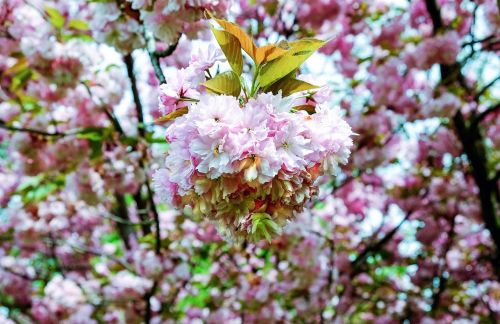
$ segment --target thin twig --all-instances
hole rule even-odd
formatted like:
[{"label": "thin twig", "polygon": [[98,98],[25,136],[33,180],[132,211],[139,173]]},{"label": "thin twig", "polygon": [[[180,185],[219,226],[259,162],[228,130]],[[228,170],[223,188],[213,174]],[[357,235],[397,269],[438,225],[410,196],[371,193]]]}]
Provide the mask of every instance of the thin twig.
[{"label": "thin twig", "polygon": [[107,258],[122,266],[127,270],[132,273],[135,273],[135,271],[126,261],[119,258],[115,256],[110,254],[106,254],[96,250],[90,248],[85,246],[70,244],[69,242],[69,245],[74,251],[82,253],[87,253],[95,255],[101,257]]},{"label": "thin twig", "polygon": [[30,128],[16,127],[7,125],[4,121],[0,120],[0,128],[8,130],[14,132],[23,132],[48,137],[62,137],[70,135],[72,135],[68,133],[54,132],[48,132]]},{"label": "thin twig", "polygon": [[154,222],[150,221],[147,221],[135,222],[127,220],[125,220],[121,218],[111,214],[112,215],[107,215],[103,216],[103,217],[114,221],[118,223],[124,224],[132,226],[137,226],[150,225]]},{"label": "thin twig", "polygon": [[[381,239],[375,243],[368,246],[360,253],[352,263],[353,268],[359,268],[360,263],[365,260],[367,256],[373,252],[379,251],[383,245],[390,241],[393,236],[397,233],[400,228],[409,218],[413,212],[409,211],[397,226],[396,226]],[[353,272],[357,274],[357,271]]]},{"label": "thin twig", "polygon": [[134,103],[136,107],[136,111],[138,120],[137,130],[140,137],[145,137],[145,130],[143,110],[142,104],[139,95],[135,73],[134,68],[134,62],[133,58],[131,54],[124,55],[124,61],[127,69],[127,73],[130,80]]},{"label": "thin twig", "polygon": [[146,180],[145,185],[147,190],[149,203],[152,211],[153,213],[155,228],[155,251],[158,256],[160,254],[161,246],[160,225],[159,215],[153,198],[153,192],[150,185],[148,180]]},{"label": "thin twig", "polygon": [[166,79],[160,65],[160,58],[166,57],[172,54],[176,49],[178,45],[181,35],[179,35],[176,41],[166,49],[162,51],[156,51],[149,49],[148,52],[155,74],[155,75],[158,80],[160,84],[166,84]]},{"label": "thin twig", "polygon": [[470,128],[472,129],[475,127],[490,114],[500,110],[500,102],[493,106],[488,108],[482,112],[472,121],[471,126]]},{"label": "thin twig", "polygon": [[437,289],[434,293],[432,301],[431,312],[435,314],[439,305],[441,298],[441,296],[444,291],[446,287],[447,280],[444,276],[447,255],[453,244],[455,235],[455,222],[456,218],[454,216],[451,221],[450,228],[448,232],[448,240],[444,249],[444,253],[440,261],[438,272],[439,270],[439,285]]},{"label": "thin twig", "polygon": [[491,81],[486,85],[476,94],[474,99],[477,100],[492,86],[499,80],[500,80],[500,75],[499,75]]},{"label": "thin twig", "polygon": [[[114,114],[112,110],[108,110],[102,102],[102,100],[100,100],[100,102],[95,104],[98,104],[99,106],[104,112],[112,124],[116,131],[121,135],[125,135],[125,133],[115,114]],[[89,86],[84,82],[82,82],[83,86],[86,88],[87,92],[92,100],[93,101],[94,101],[94,97],[92,92]]]}]

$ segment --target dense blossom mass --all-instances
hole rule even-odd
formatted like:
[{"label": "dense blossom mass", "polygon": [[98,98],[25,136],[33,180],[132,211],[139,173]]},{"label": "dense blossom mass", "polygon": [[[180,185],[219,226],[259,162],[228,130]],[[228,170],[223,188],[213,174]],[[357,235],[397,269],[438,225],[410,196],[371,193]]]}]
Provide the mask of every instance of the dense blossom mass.
[{"label": "dense blossom mass", "polygon": [[295,213],[302,210],[307,201],[315,195],[317,188],[315,181],[320,174],[338,174],[339,163],[346,164],[352,144],[350,127],[341,119],[338,111],[320,107],[315,114],[311,115],[304,111],[292,112],[292,100],[270,93],[262,93],[241,107],[237,98],[229,96],[202,95],[197,103],[191,105],[187,114],[179,118],[168,128],[166,137],[170,147],[165,168],[156,173],[157,188],[166,198],[171,205],[183,207],[184,204],[190,204],[195,215],[204,216],[217,221],[227,232],[245,237],[252,229],[252,225],[262,216],[268,217],[280,227],[271,230],[275,235]]},{"label": "dense blossom mass", "polygon": [[102,0],[0,0],[0,323],[500,323],[500,58],[500,13],[496,0],[319,0]]}]

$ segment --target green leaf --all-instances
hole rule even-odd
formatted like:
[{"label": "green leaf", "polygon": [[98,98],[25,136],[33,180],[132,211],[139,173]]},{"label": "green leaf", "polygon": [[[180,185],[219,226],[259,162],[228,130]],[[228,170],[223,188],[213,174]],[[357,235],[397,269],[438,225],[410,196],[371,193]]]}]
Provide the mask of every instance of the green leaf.
[{"label": "green leaf", "polygon": [[259,228],[260,219],[257,219],[253,220],[252,224],[252,228],[251,233],[252,235],[256,233],[258,228]]},{"label": "green leaf", "polygon": [[5,75],[9,75],[18,73],[28,68],[29,67],[29,63],[27,58],[23,57],[17,60],[17,62],[10,67],[4,70],[3,73]]},{"label": "green leaf", "polygon": [[307,112],[309,114],[314,114],[315,112],[315,106],[306,104],[307,105],[301,105],[293,107],[292,110],[298,111],[303,110]]},{"label": "green leaf", "polygon": [[22,70],[15,74],[15,75],[12,79],[10,87],[10,91],[14,92],[24,87],[28,81],[32,78],[33,74],[33,71],[29,68],[25,68],[27,69]]},{"label": "green leaf", "polygon": [[86,42],[94,42],[94,40],[92,37],[92,36],[85,34],[63,34],[62,33],[61,38],[63,41],[68,41],[73,39],[77,39]]},{"label": "green leaf", "polygon": [[267,45],[257,48],[256,50],[255,61],[257,65],[261,65],[262,64],[273,60],[282,56],[287,53],[288,48],[284,48],[280,46],[280,44],[276,45],[270,44],[271,45]]},{"label": "green leaf", "polygon": [[87,139],[91,141],[102,141],[105,136],[104,132],[105,128],[93,127],[89,127],[79,131],[76,135],[76,137],[80,139]]},{"label": "green leaf", "polygon": [[272,240],[272,237],[281,233],[281,230],[277,223],[273,220],[269,214],[265,213],[256,213],[252,215],[252,224],[251,235],[254,240],[258,241],[264,238],[269,242]]},{"label": "green leaf", "polygon": [[319,87],[304,81],[296,79],[292,77],[285,77],[272,84],[266,90],[266,92],[273,92],[271,93],[276,94],[281,90],[284,97],[288,96],[294,93],[304,91],[311,90],[319,88]]},{"label": "green leaf", "polygon": [[[23,92],[21,91],[17,91],[17,99],[20,101],[17,101],[21,104],[21,108],[23,112],[30,112],[35,114],[40,112],[44,109],[43,108],[39,103],[37,98],[27,95]],[[15,102],[14,100],[13,103]]]},{"label": "green leaf", "polygon": [[240,95],[241,89],[241,85],[239,77],[234,71],[229,71],[219,74],[213,78],[204,83],[208,91],[217,94],[224,94],[231,95],[237,97]]},{"label": "green leaf", "polygon": [[60,13],[58,9],[49,6],[45,6],[45,11],[48,16],[50,22],[55,28],[60,29],[64,26],[65,22],[65,20],[64,16]]},{"label": "green leaf", "polygon": [[177,109],[170,113],[155,120],[155,123],[160,123],[173,120],[187,113],[188,111],[188,106]]},{"label": "green leaf", "polygon": [[103,142],[99,140],[91,140],[90,143],[91,152],[90,155],[90,160],[95,160],[101,157],[103,152],[102,148],[103,144]]},{"label": "green leaf", "polygon": [[228,32],[222,30],[218,30],[212,27],[212,31],[215,37],[228,61],[232,69],[238,76],[241,75],[243,68],[243,57],[241,51],[241,45],[238,39],[233,35]]},{"label": "green leaf", "polygon": [[291,48],[285,54],[266,64],[261,69],[259,77],[259,82],[261,87],[265,87],[284,77],[296,69],[319,48],[326,43],[323,41],[312,39],[305,39],[289,43]]},{"label": "green leaf", "polygon": [[68,27],[74,29],[81,31],[85,31],[89,30],[89,26],[87,22],[83,20],[79,19],[73,19],[68,23]]},{"label": "green leaf", "polygon": [[215,18],[211,13],[209,13],[210,17],[216,21],[223,29],[237,38],[240,43],[241,47],[251,58],[255,60],[255,56],[257,48],[253,41],[251,37],[244,32],[240,27],[233,23],[220,19]]},{"label": "green leaf", "polygon": [[26,203],[34,202],[38,202],[46,199],[50,195],[57,190],[65,186],[65,179],[64,175],[53,177],[49,177],[45,175],[38,175],[38,176],[30,178],[16,188],[16,193],[22,197],[22,201]]}]

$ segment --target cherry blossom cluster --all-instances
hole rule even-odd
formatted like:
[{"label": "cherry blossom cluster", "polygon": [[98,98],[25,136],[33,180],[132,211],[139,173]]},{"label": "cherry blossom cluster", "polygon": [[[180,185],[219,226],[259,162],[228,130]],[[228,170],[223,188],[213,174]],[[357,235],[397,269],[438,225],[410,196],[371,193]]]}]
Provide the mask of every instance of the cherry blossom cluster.
[{"label": "cherry blossom cluster", "polygon": [[[201,95],[198,102],[190,106],[187,114],[180,117],[168,128],[166,138],[171,147],[165,162],[165,168],[158,171],[155,176],[157,191],[171,204],[181,208],[188,204],[196,215],[204,216],[219,223],[223,231],[236,237],[249,236],[258,217],[265,215],[280,227],[294,217],[295,212],[301,211],[305,203],[315,195],[317,189],[315,183],[316,178],[323,174],[337,174],[340,164],[346,163],[350,153],[352,131],[347,123],[342,119],[339,111],[320,107],[312,116],[303,111],[293,112],[291,99],[263,92],[243,105],[233,96]],[[270,232],[280,232],[277,227]]]},{"label": "cherry blossom cluster", "polygon": [[144,28],[156,38],[162,42],[169,44],[175,43],[183,33],[193,36],[207,27],[202,21],[207,10],[221,16],[225,15],[229,7],[230,1],[226,0],[206,0],[202,1],[188,0],[159,0],[155,1],[149,0],[126,0],[121,3],[112,1],[108,2],[97,2],[92,5],[90,12],[96,12],[91,16],[92,30],[97,41],[109,44],[126,53],[145,46],[147,36],[144,32]]}]

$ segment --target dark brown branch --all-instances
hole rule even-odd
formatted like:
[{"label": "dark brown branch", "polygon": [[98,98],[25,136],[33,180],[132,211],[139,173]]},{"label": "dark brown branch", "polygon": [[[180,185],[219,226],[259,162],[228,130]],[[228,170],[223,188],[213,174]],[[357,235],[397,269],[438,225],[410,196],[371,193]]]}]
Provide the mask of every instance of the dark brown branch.
[{"label": "dark brown branch", "polygon": [[474,99],[477,100],[492,86],[499,80],[500,80],[500,76],[497,76],[496,78],[491,81],[486,85],[476,94]]},{"label": "dark brown branch", "polygon": [[500,102],[495,105],[485,110],[478,115],[477,116],[473,121],[470,128],[473,129],[483,120],[490,114],[500,110]]},{"label": "dark brown branch", "polygon": [[28,275],[23,273],[20,273],[6,267],[0,266],[0,271],[3,271],[15,276],[31,282],[32,281],[35,279]]},{"label": "dark brown branch", "polygon": [[69,244],[70,247],[76,252],[83,253],[87,253],[101,257],[107,258],[116,263],[120,265],[132,273],[135,273],[135,271],[126,261],[126,260],[121,259],[111,254],[106,254],[88,247],[79,245]]},{"label": "dark brown branch", "polygon": [[163,72],[160,65],[159,59],[158,55],[157,57],[154,53],[149,52],[150,61],[151,61],[155,74],[155,75],[158,80],[160,84],[166,84],[166,80]]},{"label": "dark brown branch", "polygon": [[[148,204],[144,199],[142,195],[142,184],[134,196],[138,210],[144,210],[149,205],[149,210],[153,213],[155,229],[155,253],[160,256],[161,250],[161,243],[159,217],[153,197],[153,193],[148,180],[144,182],[147,192]],[[145,138],[146,132],[144,121],[143,109],[137,86],[137,82],[134,71],[134,64],[133,57],[129,54],[123,58],[127,68],[128,76],[130,80],[133,97],[136,108],[138,120],[138,133],[140,138]],[[170,53],[149,53],[156,75],[160,82],[161,83],[165,83],[165,78],[159,64],[159,58],[162,54],[169,55],[175,50],[177,43],[169,48]],[[152,316],[152,312],[150,302],[151,297],[154,296],[158,286],[158,282],[155,280],[150,290],[145,294],[143,298],[146,304],[144,318],[144,323],[150,323]],[[143,157],[140,161],[139,165],[145,171],[146,175],[148,174],[146,166]],[[150,233],[150,228],[144,225],[142,228],[144,236]],[[144,221],[144,214],[139,213],[140,218]]]},{"label": "dark brown branch", "polygon": [[158,283],[156,282],[158,281],[154,281],[153,285],[150,291],[147,292],[144,296],[144,300],[146,304],[145,311],[144,319],[144,323],[149,324],[151,321],[152,316],[151,303],[151,298],[154,294],[157,288]]},{"label": "dark brown branch", "polygon": [[[114,114],[112,110],[111,111],[106,108],[102,103],[102,100],[100,103],[100,107],[104,112],[117,132],[121,135],[125,135],[125,133],[115,114]],[[86,88],[87,92],[92,100],[94,100],[92,92],[90,88],[87,83],[83,82],[80,83]]]},{"label": "dark brown branch", "polygon": [[482,213],[482,217],[486,226],[490,233],[497,249],[494,265],[497,271],[500,275],[500,228],[496,220],[498,212],[495,208],[492,200],[496,190],[497,191],[496,185],[491,183],[488,176],[486,154],[482,138],[480,132],[476,129],[468,129],[463,116],[459,110],[453,119],[458,136],[463,146],[465,152],[471,164],[473,177],[479,190],[479,196]]},{"label": "dark brown branch", "polygon": [[148,198],[151,210],[153,213],[155,229],[155,251],[158,256],[160,254],[161,246],[160,226],[159,215],[153,198],[154,196],[152,189],[148,180],[146,180],[145,184],[147,191],[148,194]]},{"label": "dark brown branch", "polygon": [[[134,61],[132,56],[133,55],[129,54],[124,57],[124,61],[126,65],[127,69],[128,76],[130,80],[132,92],[137,114],[138,120],[137,130],[140,138],[144,138],[146,133],[144,121],[143,108],[141,100],[139,94],[137,85],[137,81],[134,70]],[[147,221],[149,212],[143,213],[142,210],[147,210],[147,203],[143,197],[142,188],[142,184],[134,195],[134,199],[136,203],[137,208],[140,212],[139,211],[139,216],[142,222]],[[149,226],[144,225],[142,228],[143,234],[146,235],[151,232]],[[140,167],[145,169],[143,162],[141,160]],[[157,208],[153,205],[152,210],[153,208],[155,212]],[[147,169],[145,173],[148,174]],[[148,190],[148,196],[150,193]]]},{"label": "dark brown branch", "polygon": [[162,51],[148,51],[149,56],[155,73],[155,75],[158,80],[160,84],[165,84],[166,80],[160,64],[160,58],[166,57],[171,55],[176,49],[178,45],[181,34],[179,36],[176,41],[176,42],[171,45],[166,49]]},{"label": "dark brown branch", "polygon": [[[479,190],[479,196],[483,220],[493,239],[496,249],[496,254],[493,258],[493,267],[500,278],[500,227],[497,221],[498,215],[498,211],[495,207],[493,200],[495,196],[499,196],[498,187],[489,180],[488,175],[486,153],[482,136],[477,127],[468,127],[464,117],[460,110],[453,118],[457,135],[461,142],[465,153],[471,165],[472,175]],[[458,63],[451,66],[441,64],[441,77],[443,85],[450,85],[457,83],[466,91],[473,96],[472,92],[466,85]],[[442,21],[440,11],[435,0],[426,0],[425,3],[433,23],[433,33],[437,35],[444,27]]]},{"label": "dark brown branch", "polygon": [[9,131],[16,132],[22,132],[29,133],[46,137],[62,137],[70,135],[70,134],[58,132],[53,132],[51,133],[39,130],[28,128],[16,127],[7,125],[4,121],[0,120],[0,128],[5,129]]},{"label": "dark brown branch", "polygon": [[116,222],[119,234],[127,249],[131,248],[129,240],[130,236],[134,234],[134,230],[133,226],[126,224],[130,221],[128,213],[128,210],[124,196],[121,194],[115,194],[116,203],[116,207],[115,211],[116,217],[122,220],[122,222]]},{"label": "dark brown branch", "polygon": [[433,33],[434,35],[438,33],[444,27],[443,24],[440,12],[440,10],[435,0],[427,0],[425,1],[427,9],[433,23]]},{"label": "dark brown branch", "polygon": [[412,213],[412,211],[409,211],[397,226],[396,226],[381,239],[375,243],[367,246],[356,258],[352,263],[354,269],[354,275],[360,271],[360,265],[370,254],[381,250],[382,247],[391,240],[393,236],[397,233],[401,226],[408,220]]},{"label": "dark brown branch", "polygon": [[453,244],[454,239],[455,235],[455,222],[456,218],[454,216],[451,221],[450,228],[448,232],[448,238],[440,263],[439,270],[439,285],[436,291],[434,292],[432,302],[431,311],[434,315],[436,313],[439,306],[441,300],[441,296],[446,288],[447,279],[444,275],[445,268],[447,260],[446,257]]},{"label": "dark brown branch", "polygon": [[127,69],[127,73],[131,84],[131,88],[133,96],[134,104],[135,104],[138,121],[137,129],[140,137],[144,137],[145,135],[144,120],[143,109],[138,90],[136,77],[134,69],[134,62],[133,58],[131,54],[128,54],[124,57],[124,61]]},{"label": "dark brown branch", "polygon": [[102,217],[115,221],[115,222],[120,223],[132,226],[138,226],[151,225],[152,223],[153,222],[148,220],[146,221],[135,222],[131,221],[125,220],[117,216],[113,215],[106,215]]},{"label": "dark brown branch", "polygon": [[119,122],[117,118],[112,111],[109,111],[106,107],[102,107],[103,110],[106,115],[110,121],[117,132],[121,135],[125,135],[124,131]]},{"label": "dark brown branch", "polygon": [[149,217],[149,212],[147,204],[147,202],[143,199],[142,194],[142,185],[141,187],[134,195],[134,201],[135,199],[138,215],[141,220],[141,224],[142,224],[141,228],[143,233],[143,235],[147,235],[151,233],[150,223],[151,224],[153,223],[148,219]]},{"label": "dark brown branch", "polygon": [[486,42],[491,40],[495,38],[495,35],[491,35],[484,38],[477,40],[473,40],[462,44],[462,48],[476,44]]},{"label": "dark brown branch", "polygon": [[160,58],[170,56],[176,49],[177,48],[180,37],[181,36],[179,36],[174,44],[171,45],[166,49],[162,51],[154,51],[153,53],[156,57]]}]

